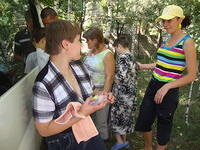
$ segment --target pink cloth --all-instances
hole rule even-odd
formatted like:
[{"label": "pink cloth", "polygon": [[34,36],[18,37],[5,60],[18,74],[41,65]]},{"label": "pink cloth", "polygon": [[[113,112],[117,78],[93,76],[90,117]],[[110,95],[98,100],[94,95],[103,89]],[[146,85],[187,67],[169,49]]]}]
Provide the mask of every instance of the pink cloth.
[{"label": "pink cloth", "polygon": [[90,116],[88,116],[86,117],[79,114],[78,113],[79,110],[82,104],[81,104],[78,102],[70,102],[67,106],[65,111],[60,117],[55,120],[56,123],[60,124],[64,124],[70,120],[71,120],[75,117],[83,118],[81,120],[76,123],[77,124],[72,125],[72,130],[75,137],[77,141],[77,143],[80,143],[82,141],[86,141],[95,136],[99,134]]}]

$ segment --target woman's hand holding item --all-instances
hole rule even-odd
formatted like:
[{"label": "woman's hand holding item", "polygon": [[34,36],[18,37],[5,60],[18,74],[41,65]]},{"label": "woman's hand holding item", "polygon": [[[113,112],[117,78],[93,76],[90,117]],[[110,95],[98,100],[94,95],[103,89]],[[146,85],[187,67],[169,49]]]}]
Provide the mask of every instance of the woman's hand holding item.
[{"label": "woman's hand holding item", "polygon": [[[87,98],[86,100],[81,107],[79,113],[85,116],[89,115],[93,113],[98,110],[102,109],[103,108],[108,104],[110,103],[114,103],[114,99],[115,99],[113,95],[111,94],[113,93],[107,93],[105,92],[100,95],[95,95],[97,96]],[[96,101],[98,102],[95,102]]]},{"label": "woman's hand holding item", "polygon": [[107,94],[107,99],[108,103],[114,104],[113,103],[115,102],[115,98],[111,92],[105,94]]},{"label": "woman's hand holding item", "polygon": [[106,96],[108,101],[110,102],[107,102],[112,104],[113,102],[114,104],[115,98],[111,92],[100,91],[98,90],[94,90],[94,95],[95,95],[93,98],[97,97],[96,96],[105,95]]}]

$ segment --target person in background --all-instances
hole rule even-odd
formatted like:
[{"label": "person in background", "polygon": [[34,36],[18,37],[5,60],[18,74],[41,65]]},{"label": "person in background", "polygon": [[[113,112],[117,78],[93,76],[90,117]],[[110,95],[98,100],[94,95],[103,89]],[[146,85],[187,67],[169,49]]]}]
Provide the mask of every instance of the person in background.
[{"label": "person in background", "polygon": [[115,50],[113,46],[113,41],[112,40],[108,38],[104,38],[105,47],[108,49],[110,49],[114,54],[115,52]]},{"label": "person in background", "polygon": [[27,27],[24,29],[20,31],[15,35],[14,42],[14,58],[18,61],[23,62],[25,64],[26,59],[29,53],[34,52],[36,50],[32,43],[31,36],[33,28],[33,25],[31,13],[30,11],[26,11],[25,14],[25,18]]},{"label": "person in background", "polygon": [[45,52],[45,46],[46,42],[45,33],[45,28],[38,28],[33,30],[33,40],[36,50],[37,51],[30,53],[32,54],[29,54],[26,60],[25,69],[24,73],[29,73],[31,70],[37,66],[39,67],[39,70],[43,70],[42,69],[47,63],[49,59],[49,55]]},{"label": "person in background", "polygon": [[[144,146],[144,150],[152,150],[152,125],[157,117],[157,146],[156,150],[165,150],[170,139],[170,135],[172,127],[174,114],[177,107],[178,101],[179,88],[195,80],[197,71],[196,60],[196,56],[195,43],[191,38],[183,29],[190,24],[190,20],[184,16],[182,8],[178,6],[174,5],[169,5],[164,8],[162,15],[158,17],[156,21],[162,21],[163,26],[166,31],[171,35],[160,47],[157,52],[157,59],[156,63],[150,64],[142,64],[138,63],[140,69],[152,69],[153,73],[152,78],[148,86],[144,97],[141,105],[139,115],[136,124],[135,130],[143,133],[145,145]],[[182,74],[185,68],[187,68],[187,71],[185,75]]]},{"label": "person in background", "polygon": [[[100,138],[99,134],[93,136],[85,141],[78,142],[77,139],[80,135],[75,133],[79,133],[79,129],[74,131],[76,125],[81,121],[89,117],[91,121],[86,123],[81,124],[81,128],[84,127],[88,129],[90,133],[97,129],[96,128],[92,130],[90,127],[93,123],[89,115],[96,111],[105,107],[109,103],[111,103],[115,100],[111,93],[104,93],[106,100],[96,105],[90,103],[94,101],[91,97],[93,94],[93,83],[84,64],[80,60],[80,50],[81,46],[80,39],[80,31],[77,25],[71,23],[70,21],[58,20],[51,23],[47,26],[46,37],[46,51],[50,56],[50,60],[37,76],[33,89],[33,96],[32,103],[33,114],[35,121],[35,125],[40,135],[44,137],[49,150],[105,150],[105,146],[102,139]],[[71,114],[72,110],[65,111],[69,105],[74,103],[79,104],[79,108],[75,109]],[[63,114],[68,116],[69,118],[62,123],[58,123],[57,121]],[[81,134],[89,134],[82,131]]]},{"label": "person in background", "polygon": [[40,15],[43,23],[46,28],[48,24],[58,19],[58,16],[55,10],[49,7],[47,7],[42,10]]},{"label": "person in background", "polygon": [[11,87],[13,83],[12,84],[10,77],[12,77],[8,75],[10,74],[0,71],[0,97],[2,95]]},{"label": "person in background", "polygon": [[114,47],[116,52],[117,52],[116,64],[116,68],[114,82],[112,90],[112,92],[116,99],[115,103],[111,105],[110,116],[110,123],[111,129],[114,134],[116,141],[116,145],[112,146],[111,150],[118,150],[122,148],[127,148],[129,147],[129,143],[127,140],[127,134],[133,133],[134,129],[134,116],[136,108],[136,73],[135,66],[136,66],[134,58],[129,49],[130,45],[130,42],[126,36],[120,36],[119,38],[114,41],[113,46]]},{"label": "person in background", "polygon": [[[85,58],[84,63],[87,67],[94,83],[96,92],[97,91],[110,92],[112,88],[113,80],[115,69],[115,62],[113,54],[110,50],[105,48],[104,41],[103,32],[98,28],[93,27],[95,28],[91,28],[84,33],[83,36],[87,41],[88,47],[90,50],[88,54]],[[105,108],[99,111],[95,112],[92,116],[95,124],[100,133],[101,137],[105,140],[109,139],[108,130],[108,121],[107,123],[109,110],[109,106],[108,104]]]}]

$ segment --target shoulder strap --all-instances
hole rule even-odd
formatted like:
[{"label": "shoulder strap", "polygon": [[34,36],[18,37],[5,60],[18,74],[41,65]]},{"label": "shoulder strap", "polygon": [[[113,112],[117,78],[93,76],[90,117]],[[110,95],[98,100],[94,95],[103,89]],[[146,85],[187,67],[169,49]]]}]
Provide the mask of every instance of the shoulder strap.
[{"label": "shoulder strap", "polygon": [[110,53],[108,52],[112,53],[112,51],[108,49],[104,50],[101,54],[102,58],[103,57],[108,53]]},{"label": "shoulder strap", "polygon": [[186,34],[188,35],[186,35],[179,41],[178,46],[179,44],[183,45],[185,41],[189,38],[191,38],[190,35]]},{"label": "shoulder strap", "polygon": [[189,36],[191,35],[185,35],[176,45],[175,47],[183,49],[183,46],[186,40],[192,37]]}]

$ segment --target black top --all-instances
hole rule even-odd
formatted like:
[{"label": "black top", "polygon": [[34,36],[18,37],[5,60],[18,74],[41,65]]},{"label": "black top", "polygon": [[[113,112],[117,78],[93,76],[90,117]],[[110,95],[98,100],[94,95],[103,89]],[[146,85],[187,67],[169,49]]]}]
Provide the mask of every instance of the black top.
[{"label": "black top", "polygon": [[34,51],[36,51],[35,47],[33,45],[31,40],[31,36],[27,29],[25,29],[23,30],[18,32],[15,36],[14,43],[15,43],[14,52],[16,54],[25,58],[23,59],[25,60],[28,54]]}]

